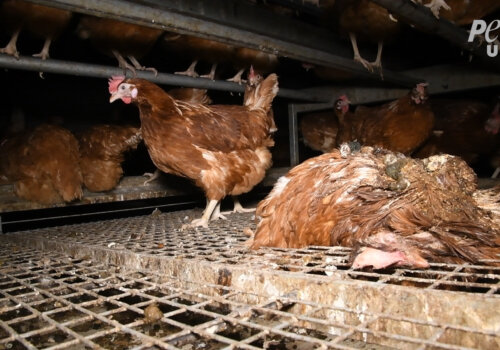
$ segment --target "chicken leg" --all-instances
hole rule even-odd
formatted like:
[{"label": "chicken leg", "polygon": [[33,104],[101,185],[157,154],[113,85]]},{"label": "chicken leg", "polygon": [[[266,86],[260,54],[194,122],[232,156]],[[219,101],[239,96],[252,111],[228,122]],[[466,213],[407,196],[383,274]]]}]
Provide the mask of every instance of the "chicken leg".
[{"label": "chicken leg", "polygon": [[149,173],[147,172],[143,174],[144,177],[148,177],[148,178],[145,182],[144,180],[143,186],[145,186],[156,179],[160,177],[161,173],[162,172],[158,169],[157,169],[153,172],[155,173]]},{"label": "chicken leg", "polygon": [[125,76],[126,74],[127,69],[131,71],[135,77],[137,76],[136,71],[136,69],[126,61],[124,57],[117,51],[116,50],[112,50],[112,53],[118,61],[119,65],[119,67],[123,69],[124,73]]},{"label": "chicken leg", "polygon": [[430,3],[426,4],[425,6],[429,8],[436,18],[439,18],[439,13],[441,8],[443,8],[446,10],[450,10],[450,6],[444,1],[446,0],[431,0]]},{"label": "chicken leg", "polygon": [[16,47],[18,37],[20,33],[21,29],[20,28],[14,32],[9,42],[5,47],[0,49],[0,53],[3,53],[14,57],[19,60],[19,53],[17,50],[17,45]]},{"label": "chicken leg", "polygon": [[49,58],[49,51],[52,40],[52,38],[48,37],[47,37],[45,41],[42,49],[40,53],[32,55],[34,56],[32,57],[37,57],[43,59],[41,60],[45,60]]},{"label": "chicken leg", "polygon": [[208,223],[219,202],[218,200],[212,199],[210,200],[209,200],[201,218],[193,220],[188,226],[189,227],[199,227],[199,226],[203,227],[208,228]]},{"label": "chicken leg", "polygon": [[158,75],[158,71],[154,68],[152,67],[148,67],[142,66],[134,56],[126,56],[128,57],[130,61],[137,70],[148,71],[149,71],[153,72],[156,77]]},{"label": "chicken leg", "polygon": [[252,212],[256,210],[256,208],[244,208],[241,204],[237,196],[232,196],[234,205],[233,211],[223,212],[222,213],[222,214],[239,213],[245,213]]},{"label": "chicken leg", "polygon": [[198,75],[195,70],[195,68],[198,62],[196,59],[195,61],[193,61],[186,71],[176,72],[174,73],[180,75],[184,75],[194,77],[198,77]]},{"label": "chicken leg", "polygon": [[207,78],[213,80],[214,80],[215,75],[215,71],[217,67],[217,63],[213,63],[211,69],[209,73],[205,75],[204,75],[199,76],[203,78]]},{"label": "chicken leg", "polygon": [[243,68],[244,69],[240,69],[235,75],[235,76],[229,79],[226,80],[228,81],[235,82],[241,85],[243,81],[244,82],[245,82],[242,78],[242,74],[244,73],[245,69]]},{"label": "chicken leg", "polygon": [[349,33],[349,35],[353,49],[354,53],[354,60],[360,63],[370,72],[374,72],[375,69],[379,71],[382,75],[382,67],[381,60],[383,47],[383,43],[381,40],[378,44],[377,56],[375,62],[370,62],[364,59],[360,54],[357,43],[356,36],[354,33]]}]

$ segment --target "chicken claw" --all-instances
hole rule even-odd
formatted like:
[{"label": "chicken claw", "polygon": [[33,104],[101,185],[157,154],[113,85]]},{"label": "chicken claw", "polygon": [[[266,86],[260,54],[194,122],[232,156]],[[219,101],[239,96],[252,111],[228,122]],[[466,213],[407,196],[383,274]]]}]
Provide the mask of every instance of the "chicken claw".
[{"label": "chicken claw", "polygon": [[143,174],[144,177],[148,177],[148,178],[145,182],[144,180],[143,186],[145,186],[149,184],[151,182],[155,180],[160,177],[161,173],[157,168],[154,173],[151,173],[147,172]]},{"label": "chicken claw", "polygon": [[156,77],[158,75],[158,71],[154,68],[152,67],[148,67],[142,66],[134,56],[127,56],[135,68],[135,69],[145,71],[149,71],[153,72]]},{"label": "chicken claw", "polygon": [[[449,10],[451,9],[449,5],[447,4],[445,0],[431,0],[428,4],[424,5],[426,7],[430,9],[433,14],[436,18],[439,18],[439,13],[441,8],[444,8],[445,10]],[[418,3],[422,4],[422,0],[416,0],[419,2]],[[414,0],[411,1],[415,2]]]},{"label": "chicken claw", "polygon": [[19,37],[20,30],[17,30],[12,36],[9,42],[4,48],[0,48],[0,53],[3,53],[14,57],[19,60],[19,53],[17,50],[17,46],[16,46],[18,35]]},{"label": "chicken claw", "polygon": [[198,62],[196,59],[195,61],[193,61],[186,71],[175,72],[174,74],[190,76],[191,77],[198,77],[198,75],[195,70],[195,68]]},{"label": "chicken claw", "polygon": [[226,81],[235,82],[241,85],[242,83],[246,83],[246,81],[242,79],[242,74],[244,73],[245,69],[240,69],[235,75],[235,76],[229,79]]},{"label": "chicken claw", "polygon": [[33,55],[33,57],[41,58],[43,60],[50,58],[49,54],[49,50],[51,43],[51,39],[49,38],[47,38],[44,43],[44,45],[40,53],[36,54]]},{"label": "chicken claw", "polygon": [[241,204],[236,196],[233,196],[234,207],[232,211],[223,212],[222,214],[241,213],[245,213],[252,212],[256,211],[256,208],[244,208]]}]

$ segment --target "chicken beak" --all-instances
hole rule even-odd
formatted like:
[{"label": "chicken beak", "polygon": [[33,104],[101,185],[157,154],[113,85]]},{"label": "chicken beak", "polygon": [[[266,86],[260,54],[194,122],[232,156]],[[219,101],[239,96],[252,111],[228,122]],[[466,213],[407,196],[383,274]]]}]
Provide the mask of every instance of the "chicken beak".
[{"label": "chicken beak", "polygon": [[113,92],[115,93],[111,94],[109,102],[112,103],[116,100],[120,98],[119,93],[117,92]]}]

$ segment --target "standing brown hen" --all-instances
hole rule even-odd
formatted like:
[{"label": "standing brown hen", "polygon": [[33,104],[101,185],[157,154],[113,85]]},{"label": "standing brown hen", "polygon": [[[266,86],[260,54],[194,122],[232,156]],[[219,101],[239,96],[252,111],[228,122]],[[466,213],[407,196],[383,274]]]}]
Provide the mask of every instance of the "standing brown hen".
[{"label": "standing brown hen", "polygon": [[204,190],[208,201],[202,218],[193,221],[192,225],[207,227],[209,220],[220,217],[218,210],[221,199],[228,195],[238,195],[249,191],[264,178],[265,172],[271,165],[271,154],[268,149],[273,143],[268,127],[267,116],[272,101],[278,91],[277,75],[271,74],[261,84],[260,94],[252,106],[191,104],[174,99],[158,86],[144,79],[126,79],[122,77],[115,77],[109,80],[110,102],[120,99],[126,103],[135,103],[139,108],[142,134],[149,153],[156,167],[165,172],[191,179]]},{"label": "standing brown hen", "polygon": [[4,53],[19,58],[19,53],[17,50],[17,39],[22,29],[26,29],[32,34],[45,40],[43,48],[41,52],[32,56],[44,59],[49,58],[49,49],[52,41],[58,37],[66,27],[71,19],[72,13],[68,11],[36,4],[20,0],[4,0],[0,6],[0,17],[2,25],[12,36],[10,41],[6,47],[0,49],[0,53]]},{"label": "standing brown hen", "polygon": [[462,159],[448,155],[435,156],[422,160],[415,160],[386,150],[363,146],[358,153],[345,144],[341,148],[309,160],[299,165],[278,180],[273,190],[258,206],[256,214],[258,222],[251,248],[255,249],[265,246],[285,248],[299,248],[311,245],[338,245],[353,247],[353,268],[371,267],[378,269],[394,265],[425,269],[432,262],[459,263],[467,262],[476,263],[481,259],[499,259],[500,243],[497,238],[500,233],[500,229],[491,218],[491,213],[479,207],[472,195],[476,190],[476,176]]},{"label": "standing brown hen", "polygon": [[84,184],[89,190],[94,192],[107,191],[113,189],[118,183],[123,174],[121,164],[124,159],[124,153],[129,150],[135,149],[142,140],[140,129],[128,126],[106,125],[96,125],[79,135],[80,153],[81,158],[80,163]]},{"label": "standing brown hen", "polygon": [[44,124],[29,132],[6,139],[0,145],[0,177],[14,183],[14,191],[20,197],[32,201],[48,204],[71,201],[82,197],[82,177],[79,165],[79,155],[78,142],[71,132],[61,127]]},{"label": "standing brown hen", "polygon": [[[154,28],[142,26],[113,19],[90,16],[83,16],[80,21],[77,32],[80,38],[89,40],[95,47],[106,55],[113,56],[118,60],[119,66],[124,72],[128,69],[136,76],[136,70],[147,70],[157,74],[157,70],[153,68],[144,67],[137,61],[148,53],[162,33],[162,30]],[[132,65],[127,62],[123,56],[127,57]]]},{"label": "standing brown hen", "polygon": [[335,105],[336,112],[339,117],[339,131],[337,137],[337,144],[356,140],[365,146],[378,146],[392,151],[410,154],[430,136],[434,125],[434,115],[427,101],[428,97],[425,84],[419,84],[406,95],[399,99],[381,106],[371,107],[359,106],[354,113],[349,112],[346,106],[349,102],[345,97],[341,98],[342,102]]}]

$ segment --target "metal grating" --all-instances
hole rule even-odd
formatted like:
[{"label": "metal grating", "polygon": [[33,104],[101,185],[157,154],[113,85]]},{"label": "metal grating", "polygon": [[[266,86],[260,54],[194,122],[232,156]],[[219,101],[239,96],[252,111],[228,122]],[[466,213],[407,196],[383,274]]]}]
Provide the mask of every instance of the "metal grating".
[{"label": "metal grating", "polygon": [[157,211],[152,215],[40,229],[14,235],[19,240],[42,240],[46,246],[48,240],[65,251],[68,244],[77,244],[84,252],[91,247],[106,248],[116,252],[130,252],[142,255],[211,262],[226,265],[236,265],[253,270],[270,270],[330,277],[334,274],[337,278],[370,281],[384,284],[409,285],[421,288],[450,290],[491,295],[500,295],[500,267],[487,266],[494,261],[484,261],[484,265],[431,264],[430,270],[413,270],[401,268],[375,272],[351,270],[349,260],[351,249],[342,247],[310,247],[302,249],[261,249],[257,251],[250,251],[243,246],[248,237],[244,232],[246,228],[255,229],[254,214],[231,214],[229,220],[211,223],[210,228],[201,228],[182,230],[182,225],[201,215],[201,210],[187,210],[170,213],[161,213]]},{"label": "metal grating", "polygon": [[[315,349],[319,348],[350,349],[473,349],[500,348],[500,268],[482,266],[433,264],[427,271],[399,269],[375,273],[350,270],[348,265],[349,249],[338,247],[313,247],[298,250],[268,249],[250,252],[243,245],[247,238],[243,232],[246,227],[253,227],[252,214],[230,214],[230,220],[217,222],[208,229],[180,230],[181,225],[199,215],[199,211],[180,212],[49,228],[20,233],[3,235],[0,250],[0,349]],[[158,322],[143,313],[148,308],[149,313],[160,310],[162,318]]]}]

